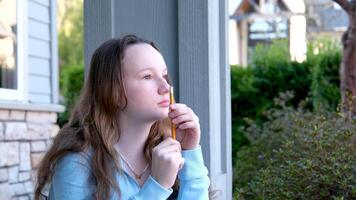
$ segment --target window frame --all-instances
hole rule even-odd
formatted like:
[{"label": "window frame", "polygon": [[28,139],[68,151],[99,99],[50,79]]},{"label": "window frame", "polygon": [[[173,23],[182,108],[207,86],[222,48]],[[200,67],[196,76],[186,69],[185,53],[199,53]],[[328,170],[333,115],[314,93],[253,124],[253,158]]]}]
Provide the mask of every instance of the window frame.
[{"label": "window frame", "polygon": [[27,68],[28,53],[27,44],[28,38],[27,29],[28,19],[27,4],[27,0],[16,0],[16,5],[17,17],[16,15],[17,23],[17,32],[16,39],[17,43],[16,52],[16,58],[17,80],[17,89],[0,88],[0,101],[3,100],[17,101],[26,102],[28,98],[27,95],[27,81],[28,83]]}]

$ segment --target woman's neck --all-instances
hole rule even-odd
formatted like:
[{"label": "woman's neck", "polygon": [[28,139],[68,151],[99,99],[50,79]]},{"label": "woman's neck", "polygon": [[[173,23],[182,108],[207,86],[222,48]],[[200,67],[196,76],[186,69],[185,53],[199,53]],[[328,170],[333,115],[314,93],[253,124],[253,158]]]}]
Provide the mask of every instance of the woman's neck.
[{"label": "woman's neck", "polygon": [[151,126],[153,125],[153,122],[150,123],[132,119],[132,118],[128,119],[125,115],[121,115],[123,116],[120,116],[120,138],[116,146],[118,149],[127,159],[132,160],[132,158],[140,158],[144,157],[144,146],[147,140]]}]

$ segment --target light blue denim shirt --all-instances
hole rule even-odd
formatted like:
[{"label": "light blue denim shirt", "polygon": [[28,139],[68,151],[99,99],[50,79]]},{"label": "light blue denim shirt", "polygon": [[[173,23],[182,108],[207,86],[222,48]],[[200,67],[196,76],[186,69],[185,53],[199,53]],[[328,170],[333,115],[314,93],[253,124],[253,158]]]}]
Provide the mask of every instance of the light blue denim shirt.
[{"label": "light blue denim shirt", "polygon": [[[94,199],[93,194],[95,190],[95,184],[91,177],[92,177],[89,163],[90,163],[89,156],[83,153],[72,153],[63,157],[58,163],[55,169],[50,189],[49,198],[51,200],[71,200]],[[204,164],[201,148],[199,145],[195,150],[183,150],[182,155],[185,159],[185,163],[183,167],[178,173],[180,184],[178,196],[178,200],[208,200],[208,190],[210,183],[208,176],[208,171]],[[121,200],[165,200],[171,195],[173,191],[171,188],[167,189],[162,186],[150,175],[141,188],[137,183],[127,172],[127,168],[123,167],[124,174],[116,173],[116,179],[121,191]],[[110,200],[118,199],[118,194],[112,192]]]}]

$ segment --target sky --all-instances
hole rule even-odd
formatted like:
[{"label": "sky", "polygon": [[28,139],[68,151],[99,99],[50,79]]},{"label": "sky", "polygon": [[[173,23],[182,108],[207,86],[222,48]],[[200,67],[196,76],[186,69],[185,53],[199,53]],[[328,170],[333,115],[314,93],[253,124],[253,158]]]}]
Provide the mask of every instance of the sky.
[{"label": "sky", "polygon": [[229,15],[231,15],[237,7],[238,5],[241,1],[242,0],[229,0],[228,4],[229,2]]}]

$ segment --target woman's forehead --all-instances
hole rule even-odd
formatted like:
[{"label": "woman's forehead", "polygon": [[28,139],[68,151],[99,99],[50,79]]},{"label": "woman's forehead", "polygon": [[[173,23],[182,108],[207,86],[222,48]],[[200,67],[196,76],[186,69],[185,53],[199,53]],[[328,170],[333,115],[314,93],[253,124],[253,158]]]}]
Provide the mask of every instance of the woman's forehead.
[{"label": "woman's forehead", "polygon": [[133,73],[136,73],[143,70],[147,68],[151,68],[156,69],[160,71],[166,69],[166,66],[163,58],[161,54],[154,48],[151,45],[144,43],[140,44],[135,44],[128,47],[125,51],[123,61],[122,63],[125,71]]}]

